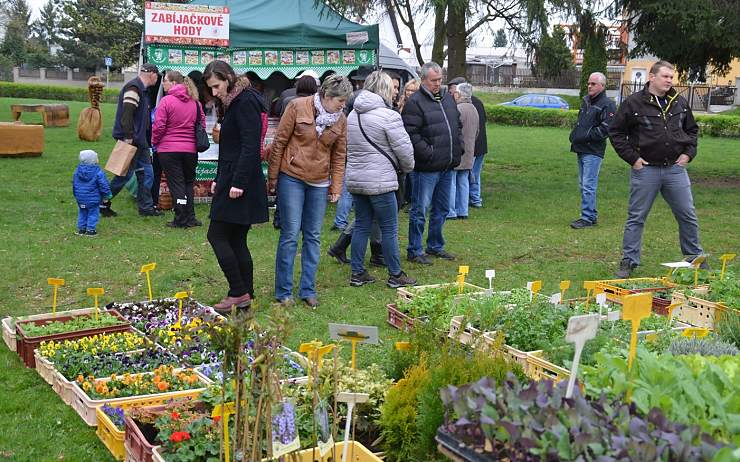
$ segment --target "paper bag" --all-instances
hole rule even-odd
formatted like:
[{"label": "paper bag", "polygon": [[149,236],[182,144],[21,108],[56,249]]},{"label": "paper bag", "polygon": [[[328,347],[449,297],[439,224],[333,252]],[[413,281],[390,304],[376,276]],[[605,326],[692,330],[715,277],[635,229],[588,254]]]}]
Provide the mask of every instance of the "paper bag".
[{"label": "paper bag", "polygon": [[118,176],[125,176],[134,157],[137,150],[137,147],[119,140],[118,140],[112,151],[104,169]]}]

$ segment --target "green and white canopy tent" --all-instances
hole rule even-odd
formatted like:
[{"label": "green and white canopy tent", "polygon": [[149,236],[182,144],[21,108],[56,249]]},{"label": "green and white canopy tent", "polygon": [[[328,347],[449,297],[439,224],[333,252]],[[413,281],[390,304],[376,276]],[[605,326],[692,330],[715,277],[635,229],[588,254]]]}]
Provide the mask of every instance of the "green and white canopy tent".
[{"label": "green and white canopy tent", "polygon": [[146,47],[147,61],[157,64],[162,69],[174,69],[186,74],[194,70],[202,71],[212,59],[222,59],[230,63],[239,74],[250,70],[264,80],[277,71],[291,79],[304,70],[310,69],[321,75],[331,70],[345,76],[362,65],[377,65],[380,42],[378,25],[362,25],[349,21],[327,7],[316,6],[313,0],[195,0],[187,4],[217,7],[227,7],[229,11],[229,47],[149,42]]}]

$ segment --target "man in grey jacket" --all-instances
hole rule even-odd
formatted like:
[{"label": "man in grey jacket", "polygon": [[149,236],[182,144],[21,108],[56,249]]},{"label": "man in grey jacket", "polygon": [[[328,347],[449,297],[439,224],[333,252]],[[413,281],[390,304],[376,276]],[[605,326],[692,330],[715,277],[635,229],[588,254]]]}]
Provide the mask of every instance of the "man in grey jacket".
[{"label": "man in grey jacket", "polygon": [[614,102],[606,96],[606,78],[603,73],[595,72],[590,75],[588,81],[588,94],[584,97],[579,111],[577,124],[570,134],[571,151],[576,152],[578,157],[579,181],[579,186],[581,194],[581,216],[570,224],[573,229],[581,229],[596,225],[597,221],[596,197],[600,167],[605,153],[609,127],[617,111]]}]

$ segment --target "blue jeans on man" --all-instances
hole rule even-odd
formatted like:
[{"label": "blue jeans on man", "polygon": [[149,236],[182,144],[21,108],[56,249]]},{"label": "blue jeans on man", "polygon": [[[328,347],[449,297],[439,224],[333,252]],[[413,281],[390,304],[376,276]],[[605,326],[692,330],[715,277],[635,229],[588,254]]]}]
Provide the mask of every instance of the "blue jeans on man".
[{"label": "blue jeans on man", "polygon": [[449,219],[460,218],[468,218],[469,202],[469,182],[470,170],[453,170],[450,191],[450,209],[447,218]]},{"label": "blue jeans on man", "polygon": [[353,205],[353,198],[352,194],[348,192],[346,185],[346,181],[344,181],[341,195],[336,204],[336,212],[334,220],[334,226],[338,229],[343,230],[349,225],[349,218]]},{"label": "blue jeans on man", "polygon": [[600,168],[603,158],[597,155],[588,153],[577,153],[579,176],[579,187],[581,194],[581,214],[580,219],[593,224],[597,223],[598,214],[596,206],[597,191]]},{"label": "blue jeans on man", "polygon": [[431,207],[429,214],[429,226],[427,240],[427,251],[438,252],[443,251],[445,242],[442,233],[444,222],[449,212],[450,186],[453,175],[451,170],[439,172],[425,172],[415,171],[413,175],[412,201],[409,213],[409,243],[407,249],[407,254],[409,258],[415,257],[424,254],[422,243],[426,219],[426,212]]},{"label": "blue jeans on man", "polygon": [[374,195],[353,195],[355,207],[355,221],[351,244],[351,269],[353,274],[365,272],[364,261],[368,239],[376,219],[381,233],[382,253],[390,276],[396,276],[401,272],[400,259],[400,251],[398,241],[398,205],[395,190],[384,194]]},{"label": "blue jeans on man", "polygon": [[136,199],[139,212],[152,210],[154,206],[151,192],[154,176],[150,152],[148,147],[138,149],[126,174],[122,176],[115,176],[110,182],[111,192],[114,197],[122,190],[135,173],[138,182]]},{"label": "blue jeans on man", "polygon": [[482,207],[483,203],[481,193],[481,174],[484,163],[485,154],[474,156],[474,162],[472,170],[470,171],[469,184],[469,188],[470,196],[469,201],[470,205],[477,208]]},{"label": "blue jeans on man", "polygon": [[704,253],[699,240],[699,231],[698,222],[694,206],[690,180],[686,168],[677,164],[666,166],[646,166],[639,170],[631,169],[630,176],[630,191],[627,222],[626,220],[623,241],[623,259],[628,260],[633,268],[640,264],[641,239],[645,221],[656,197],[659,192],[671,208],[679,227],[679,237],[682,254],[688,257],[696,257]]},{"label": "blue jeans on man", "polygon": [[315,284],[320,252],[320,232],[327,204],[328,186],[324,187],[312,186],[299,179],[280,173],[278,179],[277,194],[280,211],[281,231],[276,255],[275,284],[275,299],[282,300],[292,297],[294,260],[296,256],[299,232],[302,233],[301,268],[299,295],[301,299],[316,298],[316,289]]}]

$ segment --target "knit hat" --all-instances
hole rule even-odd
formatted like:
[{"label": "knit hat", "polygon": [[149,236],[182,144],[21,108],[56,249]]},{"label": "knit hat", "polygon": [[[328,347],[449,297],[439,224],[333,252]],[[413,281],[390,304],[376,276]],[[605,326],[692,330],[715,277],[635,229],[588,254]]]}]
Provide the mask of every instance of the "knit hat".
[{"label": "knit hat", "polygon": [[86,165],[94,165],[98,163],[98,155],[95,151],[91,150],[81,150],[79,156],[79,160],[81,164]]}]

